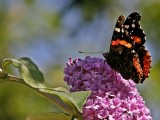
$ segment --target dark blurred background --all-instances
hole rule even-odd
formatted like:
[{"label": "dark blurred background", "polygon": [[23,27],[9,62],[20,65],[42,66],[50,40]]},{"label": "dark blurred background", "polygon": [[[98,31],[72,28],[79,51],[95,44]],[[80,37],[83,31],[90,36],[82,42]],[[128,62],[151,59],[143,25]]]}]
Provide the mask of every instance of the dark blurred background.
[{"label": "dark blurred background", "polygon": [[[160,21],[160,4],[159,0],[131,0],[133,1],[125,0],[56,0],[0,0],[0,62],[2,63],[3,59],[11,57],[14,58],[27,56],[31,58],[39,67],[43,71],[47,85],[54,87],[62,86],[67,88],[67,85],[63,81],[63,69],[69,57],[75,58],[79,57],[83,58],[88,54],[79,54],[78,50],[89,51],[99,51],[106,52],[109,48],[110,42],[117,17],[122,14],[126,16],[135,11],[141,12],[142,17],[141,24],[146,34],[147,40],[145,44],[152,56],[152,67],[150,77],[142,84],[138,84],[137,86],[147,105],[150,109],[154,120],[160,120],[160,77],[158,77],[160,73]],[[46,100],[44,97],[40,96],[35,92],[25,86],[14,83],[8,83],[0,83],[0,120],[23,120],[28,115],[36,113],[40,113],[51,112],[55,110],[53,104]],[[17,71],[11,67],[9,70],[11,74],[17,74]],[[94,54],[93,56],[103,57],[101,54]]]}]

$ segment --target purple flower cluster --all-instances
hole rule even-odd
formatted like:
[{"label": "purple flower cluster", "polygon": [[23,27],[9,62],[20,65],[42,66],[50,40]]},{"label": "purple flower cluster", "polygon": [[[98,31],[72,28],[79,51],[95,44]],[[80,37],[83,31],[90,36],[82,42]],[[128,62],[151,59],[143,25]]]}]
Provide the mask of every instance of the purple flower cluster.
[{"label": "purple flower cluster", "polygon": [[67,65],[65,69],[64,70],[65,75],[64,80],[67,84],[71,86],[70,92],[78,91],[82,91],[91,90],[92,92],[90,96],[85,104],[83,108],[83,118],[86,120],[152,120],[151,114],[149,109],[145,106],[145,103],[140,95],[137,90],[135,84],[132,80],[127,80],[123,79],[121,75],[114,70],[110,68],[110,67],[105,60],[99,58],[95,58],[87,57],[83,60],[79,59],[72,60],[71,58],[69,61],[66,65]]}]

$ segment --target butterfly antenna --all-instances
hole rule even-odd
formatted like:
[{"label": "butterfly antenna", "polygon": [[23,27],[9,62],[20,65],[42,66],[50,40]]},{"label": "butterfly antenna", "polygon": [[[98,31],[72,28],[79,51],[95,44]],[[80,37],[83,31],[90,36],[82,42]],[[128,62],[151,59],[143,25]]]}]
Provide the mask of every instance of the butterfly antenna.
[{"label": "butterfly antenna", "polygon": [[89,52],[79,51],[79,53],[83,53],[90,54],[95,54],[99,53],[103,54],[103,52]]}]

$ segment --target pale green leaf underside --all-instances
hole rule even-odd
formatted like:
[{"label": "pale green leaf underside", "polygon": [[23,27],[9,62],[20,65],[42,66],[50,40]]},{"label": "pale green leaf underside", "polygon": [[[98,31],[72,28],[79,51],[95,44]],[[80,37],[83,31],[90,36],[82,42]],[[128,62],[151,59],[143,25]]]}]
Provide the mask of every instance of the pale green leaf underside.
[{"label": "pale green leaf underside", "polygon": [[[74,92],[70,93],[69,91],[64,88],[60,87],[56,88],[43,88],[39,90],[50,94],[59,96],[62,100],[67,101],[65,102],[74,108],[72,109],[76,109],[76,108],[81,112],[82,114],[82,107],[86,101],[89,95],[90,95],[90,91],[84,91]],[[75,108],[75,105],[77,107]]]}]

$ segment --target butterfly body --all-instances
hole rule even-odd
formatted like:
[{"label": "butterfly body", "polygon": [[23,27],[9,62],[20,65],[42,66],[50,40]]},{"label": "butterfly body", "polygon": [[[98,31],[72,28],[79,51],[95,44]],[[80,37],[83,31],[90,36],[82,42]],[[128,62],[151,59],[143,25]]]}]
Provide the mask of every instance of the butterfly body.
[{"label": "butterfly body", "polygon": [[141,19],[141,17],[139,13],[137,12],[133,12],[125,19],[125,17],[123,15],[119,16],[116,24],[114,29],[112,38],[109,52],[103,53],[103,55],[105,58],[108,64],[114,69],[121,74],[124,79],[129,80],[127,79],[131,79],[136,83],[143,83],[143,81],[147,78],[150,71],[151,57],[149,53],[144,46],[145,40],[146,42],[145,35],[145,34],[142,29],[139,22]]}]

